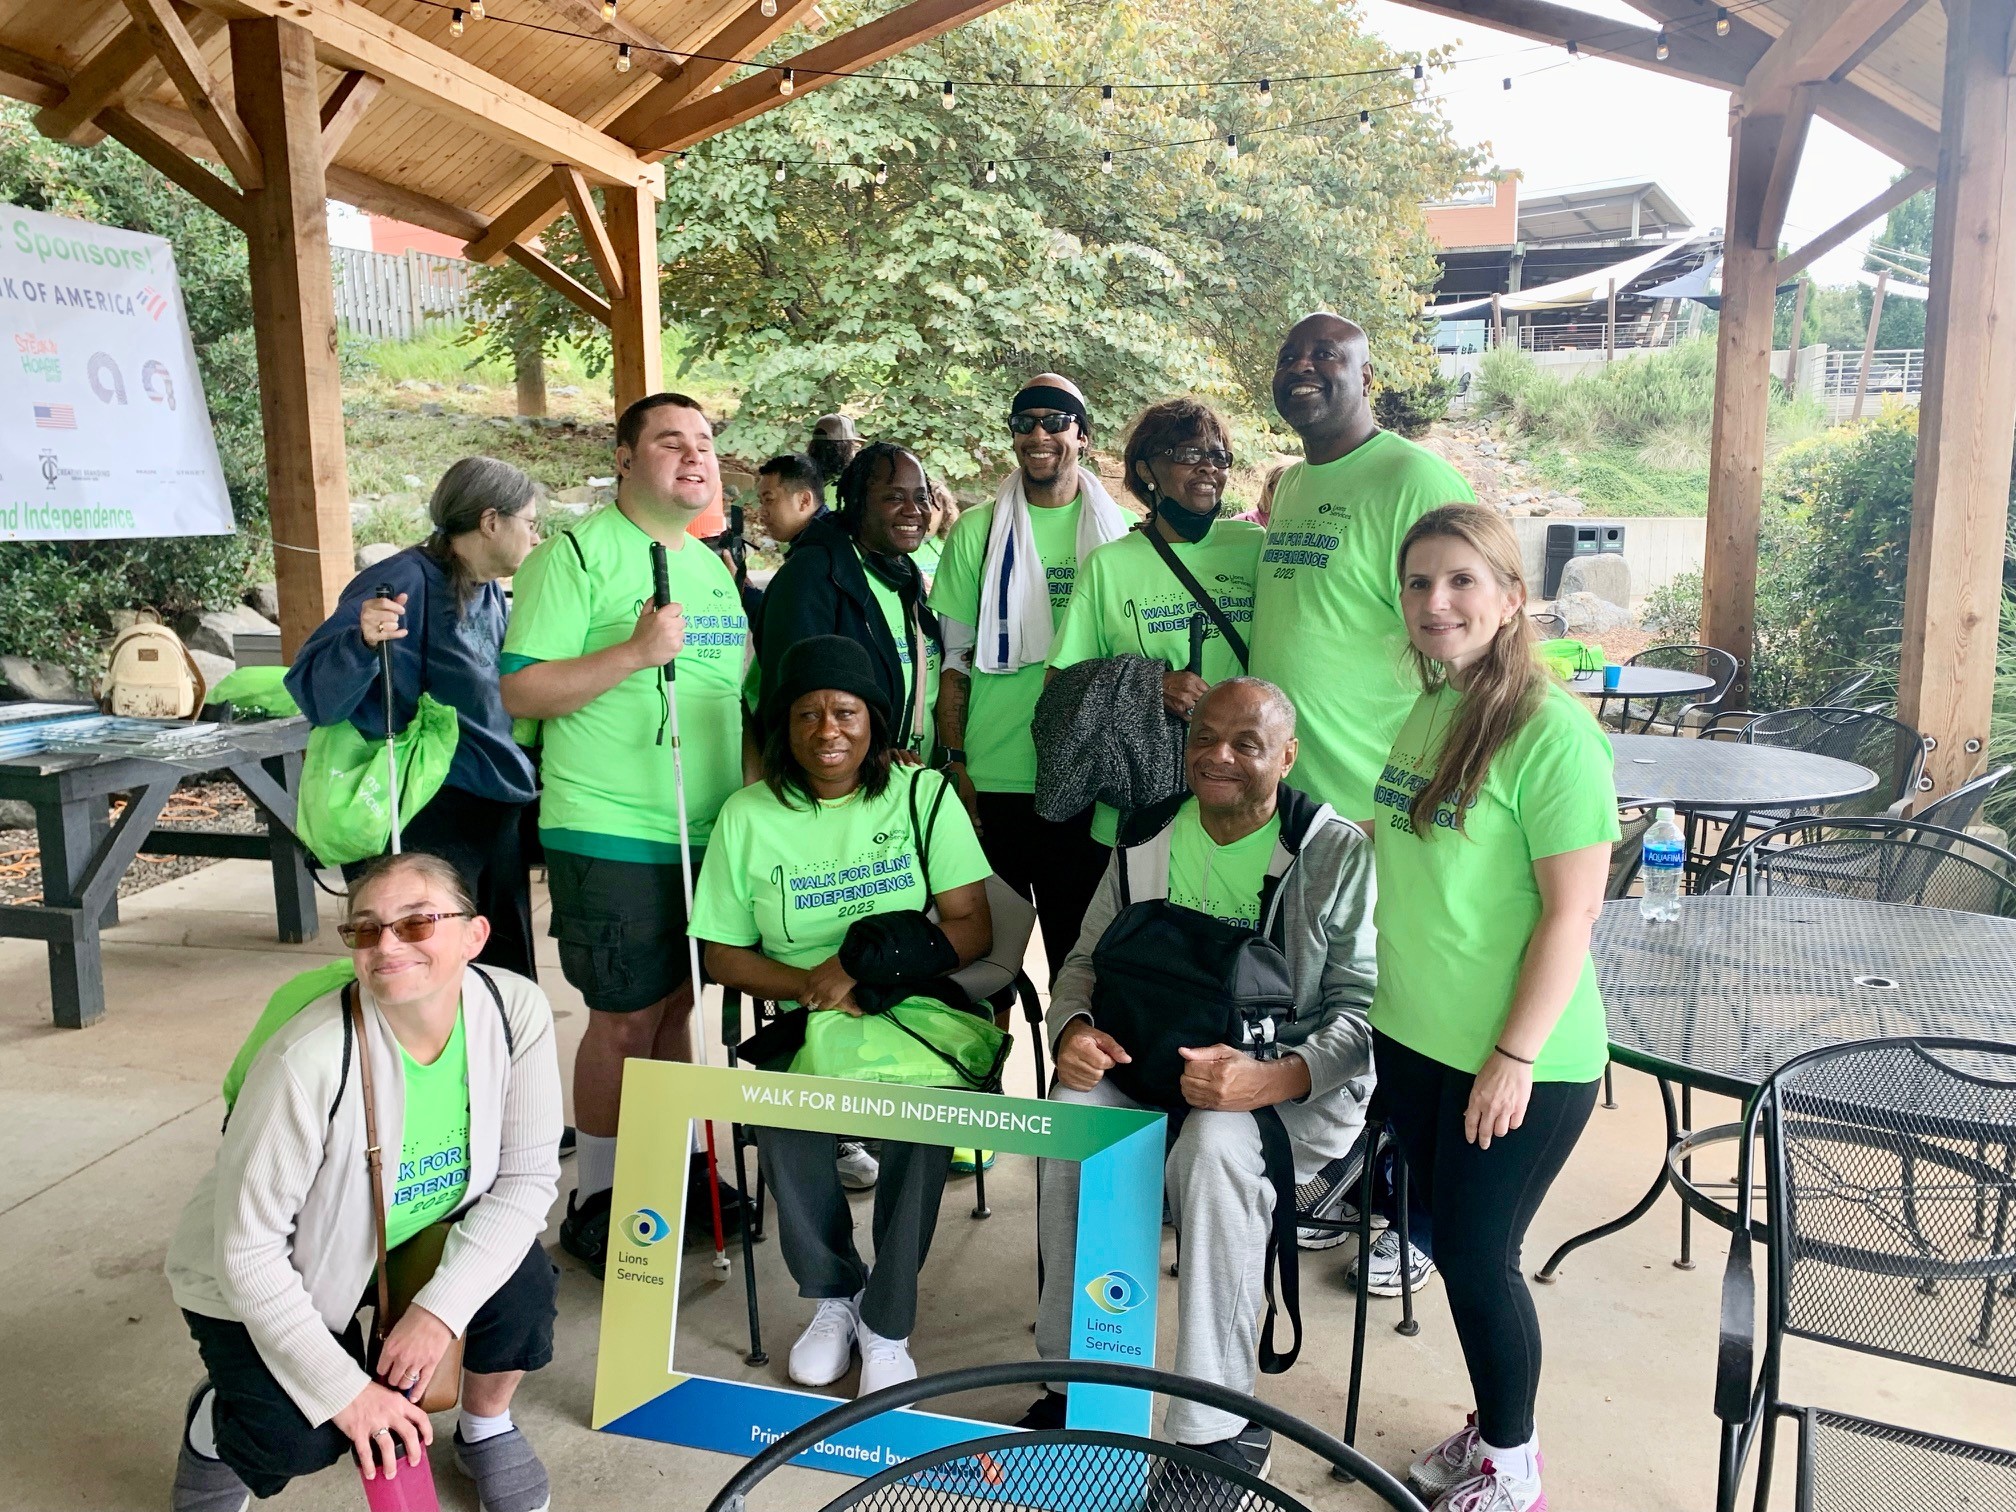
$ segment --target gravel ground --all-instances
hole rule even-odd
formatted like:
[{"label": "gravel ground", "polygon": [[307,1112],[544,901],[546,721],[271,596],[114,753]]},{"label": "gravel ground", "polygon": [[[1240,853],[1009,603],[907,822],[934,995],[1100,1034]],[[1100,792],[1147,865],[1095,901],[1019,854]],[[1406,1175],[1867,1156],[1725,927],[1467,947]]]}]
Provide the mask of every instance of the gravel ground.
[{"label": "gravel ground", "polygon": [[[238,833],[264,833],[264,820],[249,799],[231,782],[190,782],[176,791],[156,828],[207,829]],[[41,901],[41,884],[37,840],[34,830],[0,829],[0,903],[32,903]],[[214,858],[148,855],[144,851],[129,867],[118,888],[122,897],[214,864]]]}]

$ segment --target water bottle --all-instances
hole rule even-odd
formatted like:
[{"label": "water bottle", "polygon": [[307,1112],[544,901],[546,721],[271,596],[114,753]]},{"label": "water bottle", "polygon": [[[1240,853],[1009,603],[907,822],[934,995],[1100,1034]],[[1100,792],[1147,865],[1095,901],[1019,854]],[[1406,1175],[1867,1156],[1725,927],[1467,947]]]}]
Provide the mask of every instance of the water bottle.
[{"label": "water bottle", "polygon": [[1650,922],[1671,922],[1679,920],[1681,906],[1681,886],[1685,864],[1685,839],[1671,806],[1656,809],[1655,822],[1643,835],[1641,872],[1643,889],[1640,905],[1641,919]]}]

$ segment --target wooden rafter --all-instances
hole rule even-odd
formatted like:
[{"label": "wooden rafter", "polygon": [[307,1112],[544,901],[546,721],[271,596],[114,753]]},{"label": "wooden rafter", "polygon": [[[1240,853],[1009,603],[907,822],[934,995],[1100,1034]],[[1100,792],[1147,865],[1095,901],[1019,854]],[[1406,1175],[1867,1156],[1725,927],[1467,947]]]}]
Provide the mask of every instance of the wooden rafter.
[{"label": "wooden rafter", "polygon": [[609,298],[613,303],[625,298],[626,284],[608,228],[592,200],[588,186],[579,173],[562,164],[554,169],[554,178],[562,193]]},{"label": "wooden rafter", "polygon": [[[620,114],[608,127],[610,134],[629,144],[646,140],[660,121],[682,106],[709,93],[742,65],[737,60],[755,56],[811,10],[816,0],[784,0],[775,17],[763,17],[759,0],[750,0],[744,11],[706,43],[691,43],[706,50],[709,58],[689,57],[677,78],[662,80]],[[464,254],[474,261],[493,263],[502,260],[512,242],[530,240],[562,213],[566,204],[549,176],[523,188],[493,219],[490,232],[467,245]],[[664,154],[646,153],[653,161]]]},{"label": "wooden rafter", "polygon": [[1813,114],[1812,90],[1809,85],[1795,86],[1784,101],[1773,159],[1760,205],[1756,246],[1775,255],[1783,231],[1791,196]]},{"label": "wooden rafter", "polygon": [[95,118],[100,128],[240,230],[246,229],[246,213],[243,195],[176,145],[122,108],[109,106]]},{"label": "wooden rafter", "polygon": [[998,8],[1005,0],[913,0],[907,5],[805,51],[683,107],[666,117],[641,147],[658,153],[675,151],[760,116],[788,101],[777,89],[776,72],[788,67],[796,73],[796,96],[822,88],[852,72],[864,69]]},{"label": "wooden rafter", "polygon": [[0,92],[42,108],[59,103],[67,92],[71,77],[61,68],[14,48],[0,45]]},{"label": "wooden rafter", "polygon": [[604,325],[612,324],[612,311],[610,304],[550,261],[522,244],[513,243],[505,255]]},{"label": "wooden rafter", "polygon": [[636,185],[662,197],[662,172],[622,143],[530,93],[391,22],[351,0],[201,0],[206,7],[271,17],[299,24],[315,38],[321,61],[383,77],[388,89],[450,119],[474,126],[490,139],[504,141],[539,162],[568,161],[599,182]]},{"label": "wooden rafter", "polygon": [[1410,8],[1458,20],[1468,20],[1538,41],[1565,45],[1572,41],[1583,55],[1631,64],[1657,73],[1715,87],[1732,88],[1741,84],[1752,62],[1763,54],[1762,44],[1729,46],[1729,40],[1702,35],[1698,27],[1673,31],[1668,37],[1668,58],[1657,58],[1658,35],[1655,29],[1620,25],[1617,21],[1544,0],[1399,0]]},{"label": "wooden rafter", "polygon": [[242,189],[254,190],[264,186],[264,172],[259,152],[233,104],[225,99],[203,59],[202,50],[169,0],[125,0],[126,6],[190,110],[217,149],[219,155]]},{"label": "wooden rafter", "polygon": [[360,70],[349,70],[321,106],[321,137],[325,165],[333,163],[351,133],[385,85],[382,79]]},{"label": "wooden rafter", "polygon": [[[145,30],[135,21],[120,29],[78,68],[62,101],[39,110],[33,122],[38,131],[54,140],[84,143],[99,134],[92,125],[92,117],[119,98],[155,58],[154,45]],[[178,5],[177,14],[187,20],[189,11]]]},{"label": "wooden rafter", "polygon": [[1827,81],[1851,59],[1863,45],[1900,12],[1907,0],[1808,0],[1783,33],[1776,38],[1743,83],[1745,103],[1771,109],[1796,85]]},{"label": "wooden rafter", "polygon": [[1930,170],[1914,169],[1900,177],[1883,191],[1801,247],[1780,257],[1777,264],[1779,281],[1792,277],[1810,267],[1813,262],[1846,242],[1859,231],[1934,183],[1936,177]]}]

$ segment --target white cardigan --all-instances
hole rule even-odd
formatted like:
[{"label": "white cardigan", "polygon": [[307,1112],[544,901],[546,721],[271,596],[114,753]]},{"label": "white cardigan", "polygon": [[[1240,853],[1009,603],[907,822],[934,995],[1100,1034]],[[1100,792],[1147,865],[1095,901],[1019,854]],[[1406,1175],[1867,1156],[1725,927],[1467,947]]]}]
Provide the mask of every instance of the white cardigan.
[{"label": "white cardigan", "polygon": [[[375,1270],[376,1244],[365,1157],[365,1132],[356,1046],[344,1077],[342,993],[315,1000],[279,1030],[254,1058],[212,1166],[184,1210],[165,1267],[177,1305],[190,1312],[245,1324],[265,1364],[311,1423],[319,1426],[349,1404],[370,1381],[333,1336],[349,1326]],[[469,1185],[438,1272],[414,1299],[460,1336],[479,1307],[512,1275],[545,1226],[558,1184],[562,1104],[551,1008],[537,985],[508,971],[485,968],[497,983],[511,1028],[510,1049],[492,995],[472,970],[464,975],[463,1004],[470,1102]],[[388,1209],[403,1142],[404,1062],[388,1025],[367,992],[365,1050],[371,1057]]]}]

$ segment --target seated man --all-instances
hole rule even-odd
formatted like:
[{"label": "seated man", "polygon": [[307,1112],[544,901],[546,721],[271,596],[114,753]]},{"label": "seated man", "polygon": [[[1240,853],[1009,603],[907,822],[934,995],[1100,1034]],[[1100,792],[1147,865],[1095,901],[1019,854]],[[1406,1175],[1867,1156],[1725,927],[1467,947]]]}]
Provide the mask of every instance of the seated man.
[{"label": "seated man", "polygon": [[[1254,1388],[1267,1244],[1275,1204],[1253,1108],[1275,1106],[1291,1140],[1298,1185],[1352,1149],[1362,1130],[1373,1083],[1371,1037],[1364,1015],[1375,985],[1372,847],[1356,827],[1283,782],[1296,758],[1295,710],[1276,686],[1238,676],[1216,685],[1195,706],[1184,758],[1190,794],[1123,818],[1118,843],[1075,946],[1056,977],[1049,1014],[1056,1071],[1052,1099],[1112,1106],[1143,1107],[1112,1084],[1106,1073],[1132,1060],[1128,1048],[1096,1025],[1092,1015],[1095,947],[1121,908],[1122,867],[1130,902],[1160,899],[1218,918],[1263,928],[1287,955],[1295,1000],[1293,1016],[1280,1026],[1280,1058],[1264,1061],[1228,1044],[1185,1050],[1180,1092],[1190,1108],[1165,1164],[1165,1189],[1181,1251],[1175,1372],[1248,1393]],[[1069,1356],[1079,1177],[1075,1163],[1045,1160],[1040,1166],[1040,1244],[1046,1281],[1039,1304],[1036,1345],[1043,1359]],[[1266,1473],[1270,1431],[1198,1404],[1175,1401],[1166,1416],[1167,1436],[1255,1474]],[[1062,1426],[1064,1397],[1049,1391],[1022,1426]]]}]

